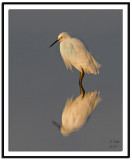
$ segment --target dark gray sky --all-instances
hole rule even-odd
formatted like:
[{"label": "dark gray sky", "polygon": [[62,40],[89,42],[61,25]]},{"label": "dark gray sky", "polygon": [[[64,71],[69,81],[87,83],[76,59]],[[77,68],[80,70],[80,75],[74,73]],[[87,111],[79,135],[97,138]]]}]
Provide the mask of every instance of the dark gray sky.
[{"label": "dark gray sky", "polygon": [[[122,11],[120,10],[10,10],[9,13],[9,150],[14,151],[101,151],[122,150]],[[63,137],[57,128],[52,124],[52,120],[54,120],[61,124],[61,115],[67,99],[72,96],[75,98],[79,96],[80,92],[78,83],[79,79],[79,73],[75,68],[72,72],[66,69],[60,54],[59,47],[59,43],[50,48],[49,47],[57,38],[60,32],[68,32],[72,35],[83,41],[96,60],[102,65],[99,75],[84,75],[83,84],[86,92],[100,91],[102,102],[98,104],[85,126],[78,131],[73,133],[67,137]],[[118,143],[114,144],[116,140]]]}]

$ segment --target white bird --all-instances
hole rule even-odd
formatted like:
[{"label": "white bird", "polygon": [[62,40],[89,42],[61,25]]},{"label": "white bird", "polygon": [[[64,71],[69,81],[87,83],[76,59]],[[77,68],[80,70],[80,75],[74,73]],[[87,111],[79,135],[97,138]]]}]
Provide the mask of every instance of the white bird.
[{"label": "white bird", "polygon": [[61,55],[67,68],[70,68],[68,69],[72,70],[72,65],[78,70],[80,71],[80,75],[79,84],[81,84],[85,73],[90,74],[95,74],[95,75],[99,73],[100,64],[99,64],[87,50],[84,45],[81,41],[75,38],[72,38],[68,33],[64,32],[63,32],[59,34],[58,38],[50,47],[54,45],[55,43],[59,41],[60,43],[60,49]]},{"label": "white bird", "polygon": [[97,105],[101,100],[100,95],[99,97],[100,92],[99,91],[96,91],[92,92],[88,92],[83,95],[84,94],[80,94],[74,101],[72,97],[68,99],[65,106],[63,110],[62,117],[62,124],[61,126],[59,125],[55,122],[52,122],[58,127],[59,127],[61,132],[63,136],[67,136],[74,131],[78,130],[80,128],[84,125],[88,118],[88,117],[95,108]]}]

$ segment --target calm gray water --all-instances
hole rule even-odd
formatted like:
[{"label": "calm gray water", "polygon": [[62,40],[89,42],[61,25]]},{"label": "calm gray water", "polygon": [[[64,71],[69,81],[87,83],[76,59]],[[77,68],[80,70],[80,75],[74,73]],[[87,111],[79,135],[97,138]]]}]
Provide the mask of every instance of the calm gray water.
[{"label": "calm gray water", "polygon": [[[122,11],[120,10],[38,10],[10,10],[9,13],[9,150],[12,151],[116,151],[122,151]],[[79,83],[79,73],[75,68],[73,71],[67,70],[61,57],[59,49],[59,43],[50,48],[49,47],[57,38],[60,32],[67,32],[83,41],[96,60],[102,65],[100,69],[100,74],[96,76],[94,75],[85,75],[83,82],[83,86],[86,92],[90,92],[99,91],[102,101],[98,104],[85,124],[80,130],[72,133],[65,138],[56,127],[52,123],[53,120],[61,124],[61,118],[63,109],[68,98],[73,97],[75,100],[80,94]]]}]

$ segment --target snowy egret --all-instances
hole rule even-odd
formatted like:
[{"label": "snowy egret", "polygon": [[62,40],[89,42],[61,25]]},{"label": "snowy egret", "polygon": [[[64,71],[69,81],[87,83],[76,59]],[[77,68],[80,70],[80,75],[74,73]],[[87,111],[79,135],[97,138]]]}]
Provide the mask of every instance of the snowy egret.
[{"label": "snowy egret", "polygon": [[49,47],[52,47],[55,43],[59,41],[60,43],[60,49],[61,55],[67,68],[70,68],[68,69],[72,70],[72,64],[77,70],[81,71],[80,72],[79,84],[81,84],[85,73],[90,74],[95,74],[95,75],[99,73],[100,64],[99,64],[87,50],[84,45],[81,41],[75,38],[72,38],[68,33],[64,32],[63,32],[59,34],[58,39]]},{"label": "snowy egret", "polygon": [[96,91],[92,92],[88,92],[83,95],[84,94],[80,94],[74,101],[72,97],[68,99],[65,106],[63,110],[62,117],[62,125],[60,125],[56,122],[55,121],[53,122],[60,130],[63,136],[67,136],[74,131],[78,130],[80,128],[84,125],[87,120],[89,116],[95,108],[97,105],[101,100],[100,95],[99,97],[100,92],[99,91]]}]

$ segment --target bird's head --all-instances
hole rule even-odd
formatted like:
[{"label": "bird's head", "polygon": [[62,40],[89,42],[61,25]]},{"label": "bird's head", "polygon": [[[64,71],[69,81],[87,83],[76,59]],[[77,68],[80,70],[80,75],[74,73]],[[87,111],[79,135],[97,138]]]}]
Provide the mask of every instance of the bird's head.
[{"label": "bird's head", "polygon": [[71,37],[67,32],[63,32],[59,34],[58,39],[49,47],[52,47],[55,43],[59,41],[60,42],[61,42],[68,38],[72,38]]},{"label": "bird's head", "polygon": [[58,37],[58,41],[62,42],[64,40],[71,37],[67,32],[64,32],[60,33]]}]

